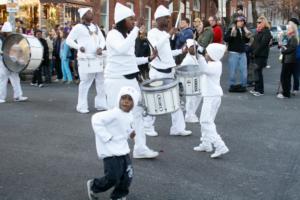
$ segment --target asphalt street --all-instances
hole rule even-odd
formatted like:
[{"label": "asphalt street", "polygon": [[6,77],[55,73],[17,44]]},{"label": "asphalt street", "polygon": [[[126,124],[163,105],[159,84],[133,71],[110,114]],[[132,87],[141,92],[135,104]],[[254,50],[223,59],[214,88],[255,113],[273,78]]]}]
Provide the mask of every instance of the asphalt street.
[{"label": "asphalt street", "polygon": [[[133,159],[135,173],[128,200],[300,200],[300,95],[289,99],[279,100],[275,95],[278,85],[281,66],[279,63],[277,49],[273,48],[271,52],[270,61],[271,68],[264,71],[265,79],[265,96],[255,97],[248,93],[238,94],[229,94],[227,82],[228,69],[226,59],[224,59],[224,74],[222,78],[222,86],[225,93],[219,113],[216,120],[217,128],[231,152],[220,159],[212,160],[207,153],[194,152],[193,147],[199,144],[200,132],[199,124],[187,124],[187,128],[193,131],[192,137],[176,137],[168,135],[171,121],[170,115],[158,117],[156,124],[159,136],[154,138],[148,137],[147,142],[149,147],[161,151],[160,156],[153,160],[141,160]],[[12,90],[10,86],[8,102],[0,105],[0,200],[87,200],[86,181],[91,178],[103,176],[103,163],[97,159],[94,137],[90,121],[92,114],[96,112],[93,108],[93,97],[96,89],[91,88],[90,99],[90,114],[78,114],[75,110],[77,99],[77,85],[52,84],[43,88],[32,87],[27,83],[22,83],[24,94],[30,98],[30,102],[18,103],[12,102]],[[110,191],[100,195],[101,199],[109,199]]]}]

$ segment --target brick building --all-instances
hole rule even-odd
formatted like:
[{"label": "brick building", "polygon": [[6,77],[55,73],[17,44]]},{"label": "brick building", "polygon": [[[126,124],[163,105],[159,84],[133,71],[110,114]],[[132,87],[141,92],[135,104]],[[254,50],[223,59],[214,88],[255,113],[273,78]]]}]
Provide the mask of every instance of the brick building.
[{"label": "brick building", "polygon": [[132,8],[135,13],[137,17],[142,17],[145,19],[145,23],[148,29],[151,27],[151,20],[153,20],[154,13],[156,9],[159,5],[164,5],[169,8],[172,12],[172,22],[174,26],[179,10],[181,13],[181,15],[189,18],[192,20],[197,17],[204,19],[211,15],[216,15],[218,8],[218,0],[95,0],[95,21],[99,24],[104,26],[108,30],[113,25],[114,21],[114,7],[117,2],[127,5]]}]

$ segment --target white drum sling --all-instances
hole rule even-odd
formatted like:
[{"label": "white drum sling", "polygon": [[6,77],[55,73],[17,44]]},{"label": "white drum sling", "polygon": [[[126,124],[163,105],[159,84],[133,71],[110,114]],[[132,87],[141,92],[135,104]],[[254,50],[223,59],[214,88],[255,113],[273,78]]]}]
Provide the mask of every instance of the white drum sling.
[{"label": "white drum sling", "polygon": [[37,69],[40,65],[42,61],[43,55],[43,47],[41,43],[36,37],[22,34],[12,34],[5,39],[3,45],[3,60],[4,64],[9,71],[16,72],[18,73],[26,69],[33,70]]},{"label": "white drum sling", "polygon": [[142,84],[141,88],[143,99],[146,109],[147,114],[150,115],[160,115],[170,113],[177,111],[180,107],[180,102],[179,93],[178,82],[175,80],[170,78],[167,78],[163,79],[159,79],[146,81]]},{"label": "white drum sling", "polygon": [[187,66],[182,66],[176,70],[176,76],[179,83],[180,90],[180,94],[182,95],[189,96],[199,95],[201,94],[200,85],[200,75],[199,66],[197,65],[185,65]]}]

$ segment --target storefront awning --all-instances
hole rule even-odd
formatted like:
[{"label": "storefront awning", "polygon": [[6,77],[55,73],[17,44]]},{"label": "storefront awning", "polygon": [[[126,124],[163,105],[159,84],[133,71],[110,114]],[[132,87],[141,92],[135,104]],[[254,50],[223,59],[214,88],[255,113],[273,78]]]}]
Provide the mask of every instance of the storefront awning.
[{"label": "storefront awning", "polygon": [[90,2],[88,2],[84,0],[40,0],[41,3],[68,3],[80,5],[87,6],[93,6],[93,3],[89,1]]}]

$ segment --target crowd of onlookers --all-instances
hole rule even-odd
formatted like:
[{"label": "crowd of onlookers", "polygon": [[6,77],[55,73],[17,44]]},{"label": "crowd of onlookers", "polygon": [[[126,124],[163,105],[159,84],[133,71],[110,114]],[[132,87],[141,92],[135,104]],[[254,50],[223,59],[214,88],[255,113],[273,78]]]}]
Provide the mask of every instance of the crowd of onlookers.
[{"label": "crowd of onlookers", "polygon": [[[188,18],[182,18],[175,37],[171,39],[171,49],[177,49],[184,48],[186,44],[186,39],[195,39],[199,45],[205,48],[211,43],[226,43],[228,47],[228,61],[229,79],[228,83],[229,92],[247,92],[249,87],[254,87],[250,92],[255,96],[260,96],[264,95],[264,88],[263,69],[268,65],[269,51],[272,44],[272,36],[270,30],[270,24],[264,16],[258,17],[256,26],[254,30],[247,27],[247,20],[243,13],[243,8],[239,5],[236,12],[232,15],[230,23],[226,28],[222,25],[216,16],[212,16],[204,20],[196,17],[192,24]],[[75,24],[67,23],[62,27],[58,25],[50,31],[32,30],[27,31],[19,28],[17,32],[22,32],[28,34],[34,34],[41,42],[44,47],[44,55],[41,67],[35,70],[31,85],[42,87],[44,83],[61,82],[68,84],[73,82],[78,83],[80,78],[78,75],[76,57],[76,50],[70,48],[65,41],[70,31]],[[287,34],[279,36],[278,44],[281,53],[280,60],[282,64],[282,71],[280,77],[280,89],[277,98],[285,98],[298,93],[299,89],[299,82],[300,66],[298,58],[299,46],[299,35],[298,31],[299,21],[293,17],[288,23]],[[148,56],[151,54],[151,48],[147,40],[147,34],[145,26],[141,26],[138,37],[136,40],[135,52],[137,57]],[[139,66],[141,80],[148,79],[149,67],[145,66]],[[175,58],[177,66],[182,62],[184,55],[180,55]],[[103,35],[107,36],[102,25],[100,28]],[[291,89],[291,79],[293,76],[293,86]],[[153,20],[152,28],[156,26]],[[236,79],[239,74],[239,80]]]}]

